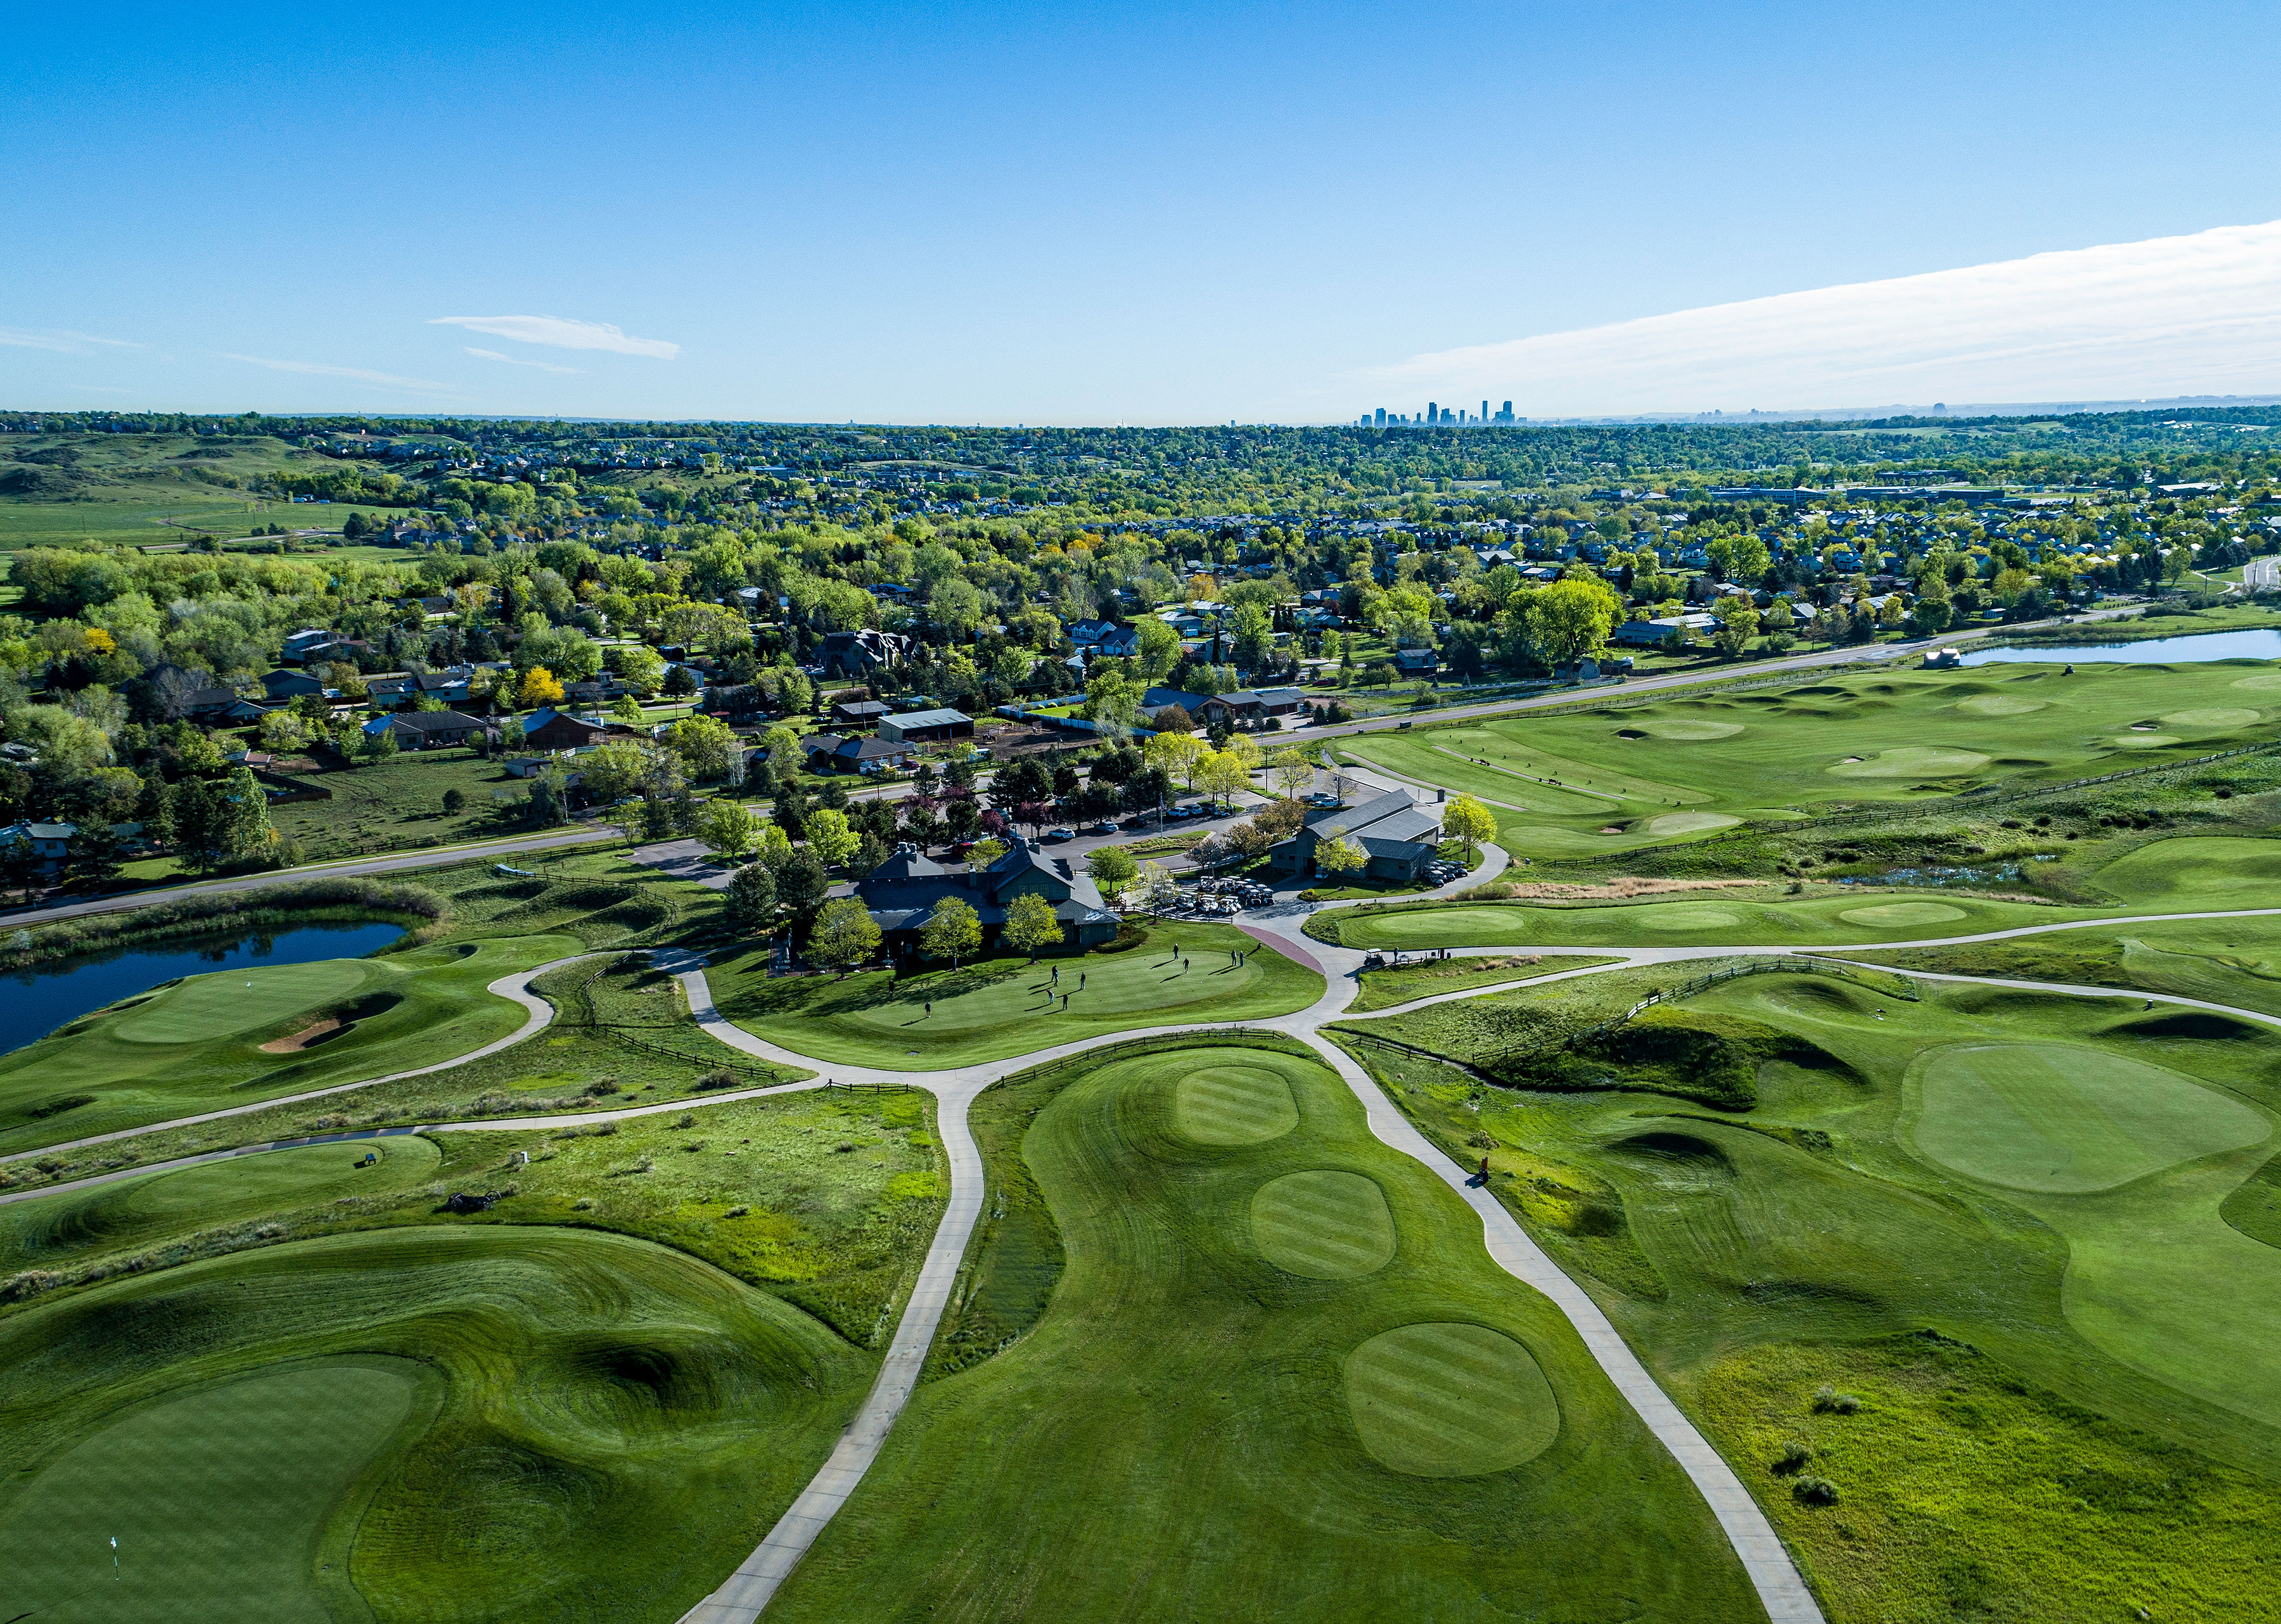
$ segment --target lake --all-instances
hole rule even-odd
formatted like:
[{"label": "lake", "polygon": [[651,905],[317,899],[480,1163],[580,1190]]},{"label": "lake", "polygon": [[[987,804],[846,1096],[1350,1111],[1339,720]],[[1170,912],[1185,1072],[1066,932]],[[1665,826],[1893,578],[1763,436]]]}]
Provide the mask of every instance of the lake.
[{"label": "lake", "polygon": [[208,973],[244,963],[288,964],[363,956],[401,938],[404,927],[390,923],[309,924],[260,933],[180,939],[145,948],[126,948],[85,955],[7,976],[16,987],[0,997],[0,1052],[19,1048],[89,1012],[183,976]]},{"label": "lake", "polygon": [[1999,647],[1967,653],[1960,662],[1966,668],[1994,663],[2186,663],[2236,659],[2281,660],[2281,629],[2262,628],[2238,630],[2193,634],[2122,643],[2053,647]]}]

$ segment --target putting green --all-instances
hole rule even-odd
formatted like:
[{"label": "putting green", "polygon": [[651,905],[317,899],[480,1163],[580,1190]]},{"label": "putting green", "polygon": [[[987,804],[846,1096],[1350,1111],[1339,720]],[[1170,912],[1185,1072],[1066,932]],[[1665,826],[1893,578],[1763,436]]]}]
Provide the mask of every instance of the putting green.
[{"label": "putting green", "polygon": [[1701,741],[1730,738],[1746,731],[1744,724],[1708,720],[1683,718],[1666,718],[1644,721],[1637,730],[1657,739],[1670,741]]},{"label": "putting green", "polygon": [[1283,1136],[1298,1125],[1298,1111],[1287,1080],[1280,1074],[1263,1068],[1238,1065],[1207,1066],[1182,1076],[1176,1086],[1173,1118],[1180,1133],[1195,1142],[1215,1145],[1252,1144]]},{"label": "putting green", "polygon": [[1744,924],[1743,915],[1734,909],[1704,903],[1682,902],[1653,905],[1631,910],[1641,928],[1670,932],[1689,932],[1736,928]]},{"label": "putting green", "polygon": [[1848,922],[1880,925],[1917,925],[1967,918],[1965,910],[1946,904],[1925,901],[1905,901],[1879,904],[1844,910],[1837,916]]},{"label": "putting green", "polygon": [[1730,827],[1741,822],[1739,818],[1721,814],[1701,812],[1677,812],[1661,815],[1651,819],[1644,825],[1646,832],[1659,836],[1668,836]]},{"label": "putting green", "polygon": [[2104,1190],[2196,1158],[2261,1142],[2271,1134],[2271,1125],[2254,1109],[2182,1074],[2089,1047],[2062,1044],[1962,1045],[1934,1051],[1921,1063],[1920,1113],[1913,1133],[1919,1151],[1942,1165],[1983,1182],[2025,1191],[2073,1195]]},{"label": "putting green", "polygon": [[188,978],[131,1009],[112,1025],[113,1035],[130,1042],[155,1044],[204,1042],[269,1027],[286,1017],[340,998],[361,986],[372,972],[364,963],[353,960],[328,960],[289,966],[259,967]]},{"label": "putting green", "polygon": [[1990,765],[1991,756],[1965,749],[1911,746],[1883,750],[1873,757],[1838,762],[1824,769],[1832,775],[1849,777],[1956,777],[1977,772]]},{"label": "putting green", "polygon": [[1252,1198],[1250,1219],[1253,1240],[1263,1256],[1285,1272],[1318,1280],[1353,1279],[1376,1272],[1394,1258],[1396,1239],[1393,1218],[1377,1182],[1357,1173],[1318,1169],[1285,1175],[1261,1187]]},{"label": "putting green", "polygon": [[1407,1326],[1369,1339],[1348,1357],[1344,1373],[1349,1411],[1365,1448],[1380,1464],[1407,1474],[1433,1477],[1468,1476],[1508,1469],[1535,1458],[1552,1443],[1560,1430],[1559,1407],[1543,1373],[1525,1346],[1504,1334],[1478,1325],[1435,1323]]},{"label": "putting green", "polygon": [[2262,713],[2256,709],[2232,708],[2211,708],[2182,710],[2163,715],[2159,720],[2167,726],[2190,730],[2231,730],[2254,724],[2261,719]]},{"label": "putting green", "polygon": [[2263,673],[2237,679],[2230,685],[2235,688],[2253,692],[2273,692],[2281,689],[2281,673]]},{"label": "putting green", "polygon": [[2163,747],[2183,742],[2180,736],[2156,732],[2129,732],[2111,737],[2108,742],[2118,747],[2138,749]]},{"label": "putting green", "polygon": [[1959,701],[1954,706],[1955,710],[1976,715],[1999,716],[2027,715],[2045,708],[2049,701],[2002,693],[1973,695]]},{"label": "putting green", "polygon": [[[205,1386],[140,1407],[75,1445],[32,1479],[0,1522],[0,1566],[12,1605],[43,1617],[90,1620],[173,1620],[311,1623],[360,1615],[340,1559],[321,1572],[322,1546],[344,1558],[344,1542],[327,1542],[326,1524],[345,1491],[416,1410],[429,1376],[414,1361],[372,1357],[275,1368]],[[116,1569],[109,1540],[120,1536]]]}]

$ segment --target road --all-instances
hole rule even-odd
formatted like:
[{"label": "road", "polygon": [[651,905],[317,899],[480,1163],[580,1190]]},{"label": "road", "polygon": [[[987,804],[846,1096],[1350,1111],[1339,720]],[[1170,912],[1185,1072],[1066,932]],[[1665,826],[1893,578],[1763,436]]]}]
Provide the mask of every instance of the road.
[{"label": "road", "polygon": [[2248,592],[2281,590],[2281,557],[2265,556],[2252,559],[2245,567],[2242,585]]}]

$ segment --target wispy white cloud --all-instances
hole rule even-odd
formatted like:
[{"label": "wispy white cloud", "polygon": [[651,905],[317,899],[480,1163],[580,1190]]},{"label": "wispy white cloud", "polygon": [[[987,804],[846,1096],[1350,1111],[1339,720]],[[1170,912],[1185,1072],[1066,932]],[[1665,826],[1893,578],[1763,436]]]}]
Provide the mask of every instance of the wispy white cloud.
[{"label": "wispy white cloud", "polygon": [[455,316],[432,319],[429,324],[449,325],[528,344],[576,350],[593,350],[667,360],[676,358],[681,346],[673,342],[630,336],[615,325],[538,315],[504,315],[500,316]]},{"label": "wispy white cloud", "polygon": [[494,351],[471,346],[463,346],[467,354],[482,359],[518,366],[528,367],[560,375],[576,375],[580,369],[539,361],[520,359]]},{"label": "wispy white cloud", "polygon": [[452,396],[457,393],[450,385],[431,381],[400,376],[366,369],[225,352],[218,352],[219,358],[287,373],[346,378],[385,388],[424,394]]},{"label": "wispy white cloud", "polygon": [[0,327],[0,345],[30,348],[68,353],[84,353],[94,348],[145,349],[147,345],[65,329],[29,329]]},{"label": "wispy white cloud", "polygon": [[2019,401],[2148,398],[2187,393],[2281,393],[2281,221],[2054,253],[1966,268],[1822,289],[1415,357],[1367,375],[1382,387],[1446,401],[1511,398],[1524,415],[1547,416],[1749,408],[1794,409],[1944,401]]}]

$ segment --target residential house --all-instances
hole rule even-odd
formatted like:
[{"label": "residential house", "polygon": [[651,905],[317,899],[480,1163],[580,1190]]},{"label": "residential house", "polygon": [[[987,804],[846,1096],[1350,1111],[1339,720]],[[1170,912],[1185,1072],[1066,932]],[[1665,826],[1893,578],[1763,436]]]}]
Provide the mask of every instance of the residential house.
[{"label": "residential house", "polygon": [[1397,789],[1349,808],[1322,808],[1309,813],[1297,834],[1269,849],[1271,871],[1303,877],[1316,872],[1316,847],[1326,841],[1343,839],[1361,847],[1367,860],[1362,875],[1373,879],[1415,881],[1436,855],[1442,838],[1440,812],[1435,807],[1414,803],[1407,793]]},{"label": "residential house", "polygon": [[912,711],[885,715],[878,723],[878,737],[889,742],[918,743],[971,737],[975,729],[972,719],[952,708]]},{"label": "residential house", "polygon": [[1167,708],[1177,708],[1186,713],[1192,725],[1202,725],[1208,697],[1167,687],[1151,686],[1144,692],[1140,707],[1142,715],[1153,718]]},{"label": "residential house", "polygon": [[184,692],[175,700],[172,708],[180,717],[211,725],[221,722],[228,711],[244,702],[236,692],[228,686],[210,685]]},{"label": "residential house", "polygon": [[1691,612],[1647,620],[1630,620],[1616,627],[1608,640],[1617,646],[1648,647],[1659,646],[1675,631],[1684,638],[1707,633],[1716,628],[1716,617],[1705,612]]},{"label": "residential house", "polygon": [[1401,648],[1394,653],[1392,663],[1399,676],[1433,677],[1438,673],[1439,662],[1437,653],[1430,648]]},{"label": "residential house", "polygon": [[472,670],[465,669],[424,673],[394,673],[375,676],[366,679],[368,703],[375,708],[387,708],[413,704],[423,698],[431,698],[445,704],[464,702],[469,698]]},{"label": "residential house", "polygon": [[400,750],[414,751],[465,745],[488,731],[488,725],[480,719],[448,709],[436,712],[413,711],[376,715],[363,724],[362,731],[367,737],[391,736]]},{"label": "residential house", "polygon": [[837,700],[831,705],[829,718],[832,725],[852,729],[875,728],[884,718],[894,713],[891,706],[875,700],[863,699],[853,700]]},{"label": "residential house", "polygon": [[1136,628],[1097,621],[1079,623],[1069,630],[1072,643],[1093,656],[1124,658],[1134,656],[1139,652],[1140,638]]},{"label": "residential house", "polygon": [[321,695],[323,692],[322,682],[305,671],[280,669],[267,673],[262,679],[263,689],[271,700],[282,702],[305,695]]},{"label": "residential house", "polygon": [[552,751],[591,746],[599,744],[608,731],[599,716],[578,715],[548,706],[535,712],[524,723],[525,741],[534,748]]},{"label": "residential house", "polygon": [[1247,690],[1215,696],[1203,702],[1202,715],[1206,723],[1223,722],[1232,727],[1261,727],[1272,719],[1310,711],[1308,697],[1303,690],[1291,686],[1260,690]]},{"label": "residential house", "polygon": [[67,823],[30,822],[25,821],[0,828],[0,853],[22,846],[27,849],[31,862],[44,874],[52,878],[67,859],[69,841],[79,834],[76,825]]},{"label": "residential house", "polygon": [[1120,922],[1106,906],[1090,876],[1064,860],[1046,856],[1017,834],[1000,858],[979,871],[937,864],[911,846],[903,846],[854,886],[892,952],[908,952],[915,948],[936,901],[947,895],[960,897],[973,908],[981,924],[986,945],[994,940],[1015,899],[1027,892],[1040,894],[1052,905],[1063,926],[1064,945],[1083,948],[1105,944],[1114,939]]},{"label": "residential house", "polygon": [[808,736],[802,742],[809,771],[820,773],[827,771],[869,773],[908,769],[916,763],[918,751],[909,743],[873,737],[818,733]]},{"label": "residential house", "polygon": [[914,641],[906,635],[868,629],[826,633],[818,654],[823,675],[864,677],[880,668],[909,658]]}]

